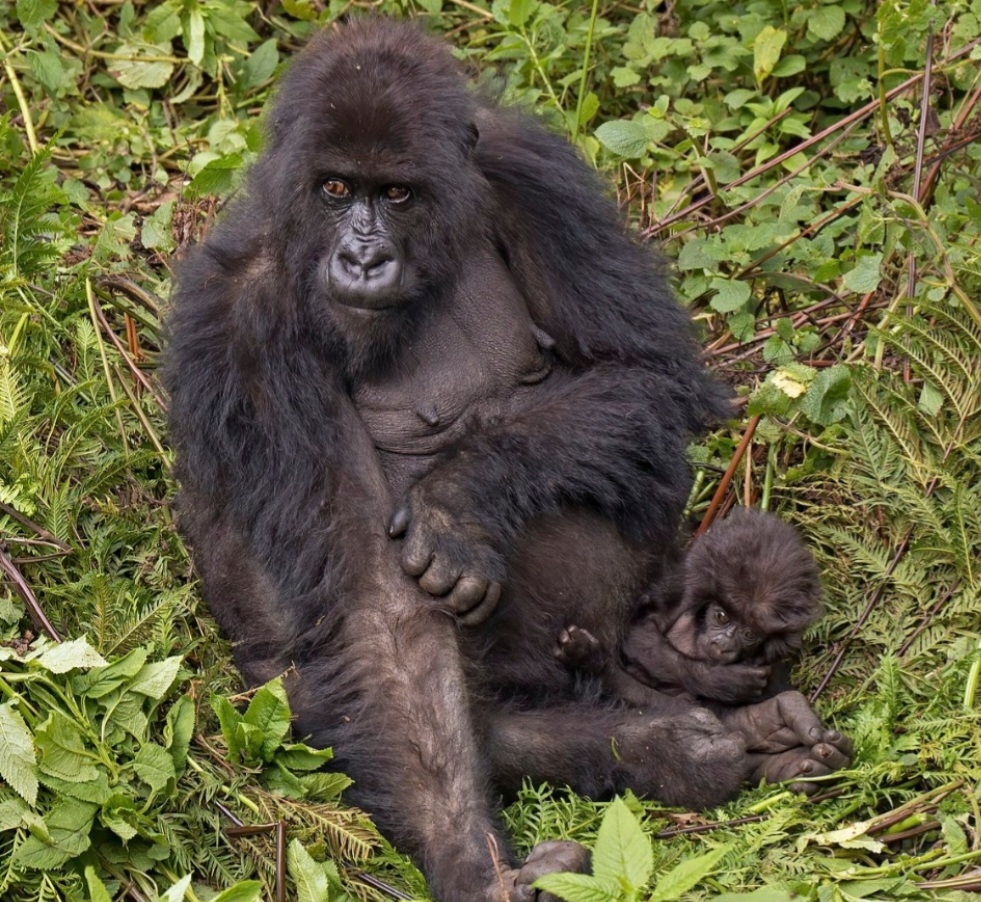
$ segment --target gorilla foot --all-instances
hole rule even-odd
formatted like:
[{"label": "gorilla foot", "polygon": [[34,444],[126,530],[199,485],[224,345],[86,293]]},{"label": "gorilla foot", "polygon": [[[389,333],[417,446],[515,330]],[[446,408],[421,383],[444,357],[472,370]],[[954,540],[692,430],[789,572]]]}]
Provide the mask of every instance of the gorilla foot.
[{"label": "gorilla foot", "polygon": [[554,840],[540,843],[534,847],[523,864],[519,867],[505,870],[502,874],[503,888],[506,894],[505,902],[556,902],[555,897],[548,893],[535,890],[531,884],[546,874],[562,872],[585,872],[589,866],[590,853],[577,842]]}]

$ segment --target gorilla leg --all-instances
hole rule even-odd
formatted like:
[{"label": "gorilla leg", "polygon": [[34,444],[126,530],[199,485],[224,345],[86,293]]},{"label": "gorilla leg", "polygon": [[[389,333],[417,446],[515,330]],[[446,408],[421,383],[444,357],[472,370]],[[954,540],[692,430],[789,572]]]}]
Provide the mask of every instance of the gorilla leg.
[{"label": "gorilla leg", "polygon": [[491,715],[491,739],[489,747],[495,781],[503,791],[516,792],[524,778],[568,786],[589,798],[605,798],[628,788],[670,804],[703,807],[719,804],[733,797],[752,770],[741,735],[725,727],[714,715],[685,701],[663,698],[663,707],[646,711],[580,703],[537,710],[498,710]]}]

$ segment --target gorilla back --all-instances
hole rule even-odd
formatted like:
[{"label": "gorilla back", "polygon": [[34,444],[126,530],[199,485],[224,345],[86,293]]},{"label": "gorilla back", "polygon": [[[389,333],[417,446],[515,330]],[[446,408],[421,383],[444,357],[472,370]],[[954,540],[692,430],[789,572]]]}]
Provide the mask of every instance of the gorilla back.
[{"label": "gorilla back", "polygon": [[683,452],[688,439],[726,411],[723,394],[704,374],[687,323],[646,251],[626,236],[613,204],[572,148],[531,120],[482,101],[469,90],[447,47],[405,23],[369,19],[319,34],[292,64],[268,115],[268,144],[221,222],[180,267],[165,370],[181,485],[180,520],[202,578],[207,603],[234,645],[237,663],[252,684],[285,672],[298,733],[335,748],[338,762],[355,780],[352,796],[421,865],[435,894],[446,902],[497,898],[540,872],[570,866],[567,849],[541,848],[523,872],[514,865],[491,803],[496,790],[516,788],[524,776],[558,781],[595,796],[630,787],[670,802],[699,805],[727,799],[757,766],[744,737],[704,711],[669,700],[647,712],[627,711],[582,687],[550,655],[560,628],[571,620],[617,643],[632,601],[673,539],[690,480]]}]

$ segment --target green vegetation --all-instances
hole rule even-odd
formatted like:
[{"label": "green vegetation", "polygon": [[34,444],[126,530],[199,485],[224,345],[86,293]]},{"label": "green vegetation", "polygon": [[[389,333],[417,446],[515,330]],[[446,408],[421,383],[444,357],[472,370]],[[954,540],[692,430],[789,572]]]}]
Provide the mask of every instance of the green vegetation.
[{"label": "green vegetation", "polygon": [[[981,886],[981,698],[981,2],[977,0],[812,0],[796,7],[772,0],[559,4],[534,0],[379,2],[382,12],[427,16],[489,85],[514,103],[534,106],[609,175],[633,223],[675,259],[679,291],[703,325],[710,361],[747,399],[743,418],[693,451],[699,473],[692,517],[701,518],[712,499],[765,504],[801,527],[826,570],[827,615],[812,629],[798,677],[826,718],[856,738],[855,766],[810,802],[774,786],[751,789],[726,808],[694,814],[635,799],[596,806],[554,788],[528,786],[506,815],[520,848],[560,835],[596,845],[593,875],[550,879],[573,902],[744,896],[754,901],[953,898]],[[0,897],[6,900],[273,900],[280,885],[299,901],[425,893],[419,874],[380,840],[364,817],[337,800],[347,780],[318,768],[330,755],[290,742],[283,688],[276,682],[247,697],[201,601],[173,519],[163,400],[153,375],[173,253],[204,230],[261,141],[258,114],[279,68],[306,35],[352,6],[339,0],[93,0],[20,0],[0,5],[0,488]]]}]

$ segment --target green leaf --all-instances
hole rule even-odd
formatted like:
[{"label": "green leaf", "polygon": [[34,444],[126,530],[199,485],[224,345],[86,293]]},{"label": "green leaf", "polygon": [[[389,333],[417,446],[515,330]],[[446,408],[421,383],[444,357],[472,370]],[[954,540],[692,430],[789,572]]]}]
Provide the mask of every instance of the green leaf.
[{"label": "green leaf", "polygon": [[787,40],[787,32],[767,25],[759,33],[754,41],[753,47],[754,55],[754,73],[757,83],[760,84],[769,76],[780,59],[781,51]]},{"label": "green leaf", "polygon": [[140,236],[144,248],[166,251],[172,250],[174,246],[174,241],[172,233],[172,218],[175,202],[171,200],[163,203],[149,216],[143,220]]},{"label": "green leaf", "polygon": [[39,769],[43,772],[70,783],[86,783],[97,778],[99,771],[93,763],[94,754],[86,748],[83,735],[78,725],[57,710],[53,710],[43,725],[37,730],[35,741],[39,757]]},{"label": "green leaf", "polygon": [[636,890],[644,887],[650,878],[653,868],[653,855],[649,838],[644,834],[637,819],[619,796],[610,803],[601,823],[592,855],[593,876],[601,881],[625,881]]},{"label": "green leaf", "polygon": [[154,743],[146,743],[139,750],[133,760],[134,769],[141,779],[155,791],[160,791],[167,785],[168,781],[177,778],[173,762],[167,750]]},{"label": "green leaf", "polygon": [[839,6],[820,6],[815,9],[811,10],[808,16],[808,31],[812,36],[825,41],[832,41],[844,30],[846,17],[844,9]]},{"label": "green leaf", "polygon": [[242,719],[244,724],[258,728],[261,733],[261,746],[258,752],[264,762],[272,761],[275,752],[289,732],[291,717],[286,691],[281,678],[276,678],[260,688],[250,703]]},{"label": "green leaf", "polygon": [[715,870],[718,863],[728,851],[728,847],[722,847],[705,854],[682,861],[666,874],[659,878],[655,891],[650,898],[650,902],[672,902],[679,899]]},{"label": "green leaf", "polygon": [[0,832],[7,831],[21,827],[25,823],[25,818],[29,813],[28,808],[20,799],[12,798],[0,803]]},{"label": "green leaf", "polygon": [[508,20],[510,25],[520,29],[527,21],[538,4],[535,0],[510,0],[508,7]]},{"label": "green leaf", "polygon": [[171,656],[162,661],[146,664],[135,676],[127,686],[127,690],[156,699],[164,698],[176,679],[182,660],[181,656]]},{"label": "green leaf", "polygon": [[174,64],[161,58],[172,56],[172,49],[169,44],[153,45],[138,45],[123,43],[114,52],[117,58],[113,59],[108,67],[109,74],[125,87],[130,89],[153,88],[161,88],[169,82],[174,70]]},{"label": "green leaf", "polygon": [[86,866],[84,873],[89,894],[90,902],[112,902],[112,897],[100,879],[96,874],[95,869],[91,866]]},{"label": "green leaf", "polygon": [[195,66],[200,67],[204,57],[205,49],[205,26],[204,15],[199,7],[191,7],[188,11],[187,29],[184,35],[188,58]]},{"label": "green leaf", "polygon": [[710,307],[722,313],[734,312],[743,308],[751,296],[751,289],[748,283],[736,280],[717,278],[711,280],[711,289],[715,292],[710,301]]},{"label": "green leaf", "polygon": [[186,190],[192,195],[197,197],[209,194],[221,194],[229,190],[235,184],[235,176],[244,167],[244,158],[241,153],[233,152],[208,162],[194,177],[188,185]]},{"label": "green leaf", "polygon": [[145,647],[137,647],[122,658],[101,669],[73,678],[73,685],[77,693],[96,700],[114,691],[129,679],[137,674],[146,662],[148,652]]},{"label": "green leaf", "polygon": [[815,377],[801,403],[801,410],[812,421],[824,427],[839,421],[848,414],[848,397],[852,382],[850,369],[845,365],[839,364],[829,368],[820,370]]},{"label": "green leaf", "polygon": [[59,796],[64,796],[97,804],[103,804],[110,796],[108,781],[108,774],[103,770],[99,770],[94,779],[79,783],[73,783],[43,772],[39,774],[40,782]]},{"label": "green leaf", "polygon": [[76,639],[51,646],[44,651],[36,660],[38,664],[50,672],[58,674],[65,673],[73,669],[90,669],[96,667],[104,667],[108,663],[95,649],[90,646],[84,636]]},{"label": "green leaf", "polygon": [[615,86],[619,88],[629,87],[638,84],[641,80],[639,74],[633,69],[626,67],[615,67],[611,70],[610,74]]},{"label": "green leaf", "polygon": [[96,806],[73,800],[58,802],[43,820],[47,835],[44,839],[34,831],[17,849],[13,856],[13,862],[16,866],[41,870],[49,870],[58,868],[70,859],[76,857],[91,846],[90,837]]},{"label": "green leaf", "polygon": [[257,87],[271,78],[279,62],[279,54],[275,39],[270,39],[264,42],[249,55],[244,65],[245,87],[250,89]]},{"label": "green leaf", "polygon": [[13,700],[0,706],[0,777],[17,793],[32,806],[36,805],[38,791],[37,762],[32,735]]},{"label": "green leaf", "polygon": [[159,898],[159,902],[183,902],[187,890],[191,884],[192,875],[189,874],[181,878],[164,892]]},{"label": "green leaf", "polygon": [[195,726],[195,709],[194,704],[190,697],[186,695],[178,699],[171,707],[167,714],[164,730],[165,746],[168,750],[177,773],[182,772],[187,759],[188,750]]},{"label": "green leaf", "polygon": [[242,720],[242,716],[227,699],[221,696],[212,696],[210,700],[211,706],[218,718],[222,733],[226,743],[230,758],[241,759],[243,747],[237,729]]},{"label": "green leaf", "polygon": [[601,880],[594,876],[572,873],[554,873],[544,875],[534,882],[534,888],[545,891],[566,900],[566,902],[620,902],[623,898],[619,882],[612,880]]},{"label": "green leaf", "polygon": [[246,880],[237,883],[211,898],[210,902],[257,902],[261,899],[264,886],[260,881]]},{"label": "green leaf", "polygon": [[645,151],[648,144],[648,136],[644,126],[640,123],[628,120],[619,120],[602,123],[595,131],[595,136],[603,146],[617,155],[627,158],[639,158]]},{"label": "green leaf", "polygon": [[331,749],[315,749],[302,743],[296,743],[285,746],[276,754],[276,762],[292,770],[317,770],[334,757]]},{"label": "green leaf", "polygon": [[353,784],[353,780],[341,773],[316,773],[301,776],[299,780],[305,791],[305,796],[310,799],[324,802],[335,800],[342,792]]},{"label": "green leaf", "polygon": [[296,887],[296,896],[297,902],[325,902],[329,897],[329,887],[326,873],[322,865],[316,862],[297,839],[293,839],[290,843],[287,852],[287,867]]},{"label": "green leaf", "polygon": [[45,22],[53,17],[58,8],[58,0],[17,0],[16,9],[18,19],[25,30],[32,31],[39,29]]},{"label": "green leaf", "polygon": [[881,268],[883,257],[882,253],[864,255],[859,258],[854,268],[844,275],[842,281],[846,288],[857,293],[864,294],[874,291],[880,283],[882,277]]}]

